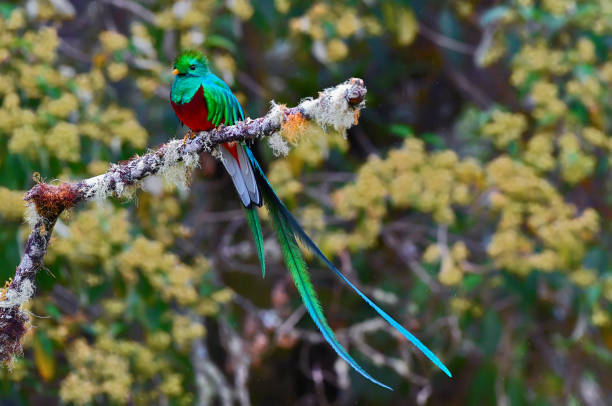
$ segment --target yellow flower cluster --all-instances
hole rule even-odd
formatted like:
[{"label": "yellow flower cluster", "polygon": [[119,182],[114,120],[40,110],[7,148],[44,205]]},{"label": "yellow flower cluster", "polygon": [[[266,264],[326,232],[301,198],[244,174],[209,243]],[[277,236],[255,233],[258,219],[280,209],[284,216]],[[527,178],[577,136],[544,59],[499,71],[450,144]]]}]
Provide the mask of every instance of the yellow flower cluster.
[{"label": "yellow flower cluster", "polygon": [[218,290],[211,295],[207,297],[201,297],[199,302],[196,307],[196,312],[203,316],[212,316],[218,313],[220,309],[220,306],[226,304],[230,302],[234,296],[234,292],[227,288]]},{"label": "yellow flower cluster", "polygon": [[324,160],[328,158],[331,150],[336,149],[342,152],[347,151],[349,145],[347,139],[336,132],[332,130],[326,131],[315,125],[307,125],[305,130],[298,143],[286,159],[289,161],[294,173],[298,173],[302,171],[304,165],[309,165],[315,167],[320,165]]},{"label": "yellow flower cluster", "polygon": [[112,253],[121,245],[127,243],[130,238],[129,233],[129,223],[126,210],[112,208],[109,204],[98,207],[92,207],[78,212],[71,220],[67,228],[60,226],[56,227],[55,235],[49,247],[48,260],[53,261],[59,256],[67,258],[71,263],[83,269],[91,269],[96,264],[101,264],[106,271],[110,270],[112,265]]},{"label": "yellow flower cluster", "polygon": [[112,145],[119,146],[124,143],[129,144],[137,148],[141,148],[145,146],[148,138],[147,132],[138,122],[132,110],[126,109],[115,105],[111,105],[101,111],[91,111],[90,113],[95,119],[92,121],[85,122],[79,126],[81,133],[95,140],[99,140],[108,145]]},{"label": "yellow flower cluster", "polygon": [[36,117],[31,110],[23,109],[19,106],[20,101],[18,95],[14,93],[9,93],[3,98],[2,108],[0,108],[0,132],[8,133],[12,133],[8,146],[10,152],[33,157],[36,156],[37,147],[42,144],[42,135],[32,127],[36,121]]},{"label": "yellow flower cluster", "polygon": [[418,32],[418,22],[412,10],[404,7],[400,7],[397,11],[397,39],[400,45],[407,45],[413,42]]},{"label": "yellow flower cluster", "polygon": [[127,64],[120,62],[112,62],[107,67],[107,72],[108,76],[111,81],[116,82],[121,80],[127,76],[129,70]]},{"label": "yellow flower cluster", "polygon": [[519,140],[522,134],[527,129],[527,121],[524,115],[504,112],[497,110],[492,113],[492,120],[483,127],[482,131],[484,135],[490,137],[497,147],[506,147],[511,141]]},{"label": "yellow flower cluster", "polygon": [[[612,139],[600,129],[606,126],[600,107],[607,94],[606,88],[612,83],[612,65],[606,62],[597,67],[597,54],[593,41],[585,36],[576,38],[574,46],[566,49],[551,49],[547,43],[538,39],[531,41],[529,37],[524,37],[522,47],[513,60],[513,82],[520,86],[528,85],[530,100],[534,107],[531,114],[538,126],[531,137],[526,137],[526,143],[520,143],[521,160],[541,172],[548,172],[558,169],[564,180],[570,184],[576,184],[592,176],[597,165],[597,150],[602,150],[608,154],[612,151]],[[505,147],[510,140],[520,139],[527,130],[527,121],[523,114],[503,113],[494,112],[492,121],[483,127],[483,134],[493,138],[497,147]],[[577,123],[572,116],[568,116],[568,103],[577,100],[588,110],[592,124]],[[595,65],[598,74],[589,75],[581,74],[566,75],[574,68],[587,65]],[[566,2],[551,2],[544,7],[553,14],[570,4]],[[527,84],[527,78],[537,79]],[[566,38],[562,40],[570,44],[570,39]],[[504,21],[511,25],[513,21]]]},{"label": "yellow flower cluster", "polygon": [[323,231],[325,227],[324,212],[319,206],[309,205],[304,208],[301,213],[300,218],[300,222],[303,227],[311,235],[315,232],[319,232]]},{"label": "yellow flower cluster", "polygon": [[443,224],[451,224],[456,220],[452,204],[466,205],[475,199],[475,192],[484,184],[484,174],[481,167],[472,159],[460,160],[454,152],[449,150],[431,153],[426,152],[422,141],[411,138],[405,141],[402,147],[391,151],[386,159],[372,157],[360,168],[355,182],[337,191],[333,197],[337,213],[343,217],[353,219],[362,214],[359,226],[359,232],[350,234],[348,246],[354,249],[369,247],[375,242],[380,230],[382,218],[388,211],[390,202],[392,207],[400,209],[412,208],[427,213],[431,213],[436,221]]},{"label": "yellow flower cluster", "polygon": [[227,54],[215,54],[212,59],[212,62],[215,67],[217,72],[218,71],[222,78],[226,83],[231,84],[234,82],[234,75],[237,69],[235,60],[231,55]]},{"label": "yellow flower cluster", "polygon": [[79,405],[85,405],[91,403],[94,398],[101,395],[106,395],[111,402],[123,404],[127,403],[133,378],[129,371],[128,361],[121,355],[98,348],[89,346],[84,339],[77,339],[67,353],[69,361],[72,367],[71,371],[62,382],[60,389],[60,398],[65,402],[69,402]]},{"label": "yellow flower cluster", "polygon": [[506,37],[502,31],[497,30],[488,41],[484,43],[480,46],[476,55],[476,63],[482,67],[488,67],[499,61],[500,59],[504,57],[507,51]]},{"label": "yellow flower cluster", "polygon": [[559,88],[554,84],[544,80],[536,82],[532,87],[531,92],[531,97],[536,107],[534,110],[533,115],[536,119],[546,123],[554,121],[562,116],[566,112],[567,108],[566,104],[559,98]]},{"label": "yellow flower cluster", "polygon": [[423,254],[423,261],[427,263],[441,263],[440,270],[438,274],[438,279],[442,284],[451,286],[456,285],[462,281],[465,270],[462,265],[467,259],[469,252],[464,242],[460,241],[454,244],[450,249],[447,247],[442,247],[438,244],[433,244],[427,247]]},{"label": "yellow flower cluster", "polygon": [[172,335],[173,341],[180,351],[189,351],[192,341],[203,337],[206,332],[205,327],[199,322],[192,320],[190,317],[181,315],[174,315],[172,318]]},{"label": "yellow flower cluster", "polygon": [[558,15],[563,15],[570,12],[574,11],[577,3],[573,0],[543,0],[542,3],[543,9],[553,14]]},{"label": "yellow flower cluster", "polygon": [[598,103],[602,93],[602,87],[599,81],[596,77],[591,76],[584,78],[571,80],[567,82],[566,87],[567,94],[573,96],[582,102],[588,109],[598,109]]},{"label": "yellow flower cluster", "polygon": [[161,28],[166,29],[186,29],[197,28],[206,30],[210,22],[211,18],[215,13],[216,2],[211,0],[203,0],[195,2],[184,2],[172,4],[162,10],[156,14],[156,25]]},{"label": "yellow flower cluster", "polygon": [[607,0],[599,0],[594,2],[593,6],[588,8],[582,19],[578,19],[577,23],[581,27],[589,30],[593,30],[596,34],[601,35],[609,34],[612,30],[612,6]]},{"label": "yellow flower cluster", "polygon": [[590,39],[585,37],[580,37],[576,44],[576,48],[570,52],[568,56],[570,60],[574,63],[579,64],[587,64],[596,62],[596,52],[595,45]]},{"label": "yellow flower cluster", "polygon": [[276,10],[283,14],[286,14],[289,10],[291,6],[291,4],[290,0],[275,0],[274,3]]},{"label": "yellow flower cluster", "polygon": [[5,219],[10,220],[22,220],[25,207],[25,203],[23,199],[24,193],[23,191],[13,190],[0,186],[0,216]]},{"label": "yellow flower cluster", "polygon": [[287,160],[281,159],[276,161],[275,161],[270,165],[268,173],[268,178],[274,187],[274,189],[279,197],[283,199],[289,198],[302,191],[303,185],[297,180],[295,178],[292,172],[290,164]]},{"label": "yellow flower cluster", "polygon": [[[353,37],[363,35],[380,35],[383,30],[378,20],[373,16],[365,13],[361,14],[354,8],[338,2],[331,2],[318,1],[313,3],[304,15],[290,20],[289,27],[294,34],[301,33],[308,35],[314,42],[313,53],[319,60],[326,63],[339,61],[345,59],[350,52],[346,41]],[[418,25],[411,10],[400,6],[398,13],[394,17],[397,21],[396,29],[400,43],[405,44],[410,43],[414,38],[418,29]],[[289,5],[277,2],[282,10],[288,10]],[[333,26],[333,30],[326,28]]]},{"label": "yellow flower cluster", "polygon": [[117,256],[117,268],[124,279],[131,284],[139,280],[137,271],[141,271],[144,276],[162,296],[166,300],[174,300],[183,305],[194,304],[198,299],[198,293],[194,282],[202,275],[201,269],[194,268],[182,263],[176,255],[165,251],[163,244],[158,241],[149,240],[144,237],[138,237],[130,243],[130,247]]},{"label": "yellow flower cluster", "polygon": [[[193,403],[193,396],[184,390],[183,382],[190,378],[173,368],[166,355],[171,345],[180,351],[189,351],[192,341],[205,336],[205,326],[180,312],[168,311],[160,317],[171,325],[170,335],[164,331],[149,331],[145,344],[110,336],[109,332],[116,323],[126,317],[126,299],[111,297],[102,301],[103,314],[93,325],[93,331],[97,338],[92,346],[78,337],[67,351],[70,371],[61,383],[60,396],[65,403],[87,404],[101,397],[118,404],[132,403],[142,405],[157,403],[160,398],[171,398],[179,404]],[[158,293],[161,300],[189,307],[201,315],[210,316],[219,312],[219,306],[232,300],[233,292],[226,288],[201,297],[197,285],[211,265],[202,257],[196,259],[193,265],[184,264],[160,242],[147,239],[143,236],[131,237],[126,211],[109,205],[101,205],[82,210],[66,223],[61,222],[57,225],[48,260],[52,262],[62,255],[72,265],[81,266],[78,278],[88,283],[90,279],[82,270],[95,269],[98,264],[107,272],[117,271],[127,284],[134,286],[140,277],[146,278]],[[181,212],[174,198],[157,200],[168,204],[149,205],[148,212],[155,220],[174,224],[173,218]],[[61,319],[47,321],[49,336],[59,343],[70,342],[69,337],[77,332],[69,324],[79,320]],[[49,298],[41,295],[36,301],[42,311]]]},{"label": "yellow flower cluster", "polygon": [[137,79],[136,84],[145,97],[150,98],[154,95],[156,90],[158,86],[158,81],[152,78],[141,77]]},{"label": "yellow flower cluster", "polygon": [[[583,260],[588,242],[593,239],[599,230],[598,216],[594,210],[586,209],[579,216],[574,207],[564,202],[562,197],[554,187],[544,179],[538,176],[534,170],[506,156],[502,156],[491,162],[487,167],[487,185],[493,191],[489,198],[492,210],[501,214],[501,219],[487,250],[496,265],[522,274],[529,273],[532,269],[549,270],[560,269],[571,270]],[[525,226],[530,234],[524,233]]]},{"label": "yellow flower cluster", "polygon": [[243,20],[247,20],[254,14],[254,9],[249,0],[230,0],[226,3],[228,3],[228,7],[230,11]]},{"label": "yellow flower cluster", "polygon": [[579,139],[575,134],[569,133],[565,133],[559,137],[559,146],[560,150],[559,159],[563,177],[567,182],[572,184],[577,183],[589,176],[593,172],[596,162],[595,157],[584,153],[580,145]]},{"label": "yellow flower cluster", "polygon": [[69,93],[63,93],[60,97],[56,99],[46,98],[39,109],[44,113],[49,114],[58,118],[66,119],[70,113],[76,111],[78,108],[78,100],[73,94]]},{"label": "yellow flower cluster", "polygon": [[49,152],[53,153],[58,159],[70,162],[77,162],[80,158],[80,140],[77,126],[67,122],[60,122],[51,129],[49,133],[45,137],[45,144]]},{"label": "yellow flower cluster", "polygon": [[[43,157],[45,151],[59,160],[75,162],[80,159],[80,135],[104,140],[109,146],[116,141],[128,143],[138,148],[146,146],[147,135],[130,110],[113,107],[103,109],[95,103],[103,98],[106,84],[102,72],[94,66],[90,72],[76,74],[70,69],[56,67],[56,49],[59,44],[56,29],[52,27],[43,27],[35,31],[26,30],[23,8],[15,8],[8,20],[1,19],[0,25],[6,25],[8,29],[0,36],[0,54],[11,55],[11,62],[0,71],[0,95],[4,95],[0,112],[0,132],[9,134],[9,152],[35,159]],[[127,37],[115,32],[102,32],[100,39],[104,51],[110,54],[127,48]],[[111,80],[119,80],[127,75],[128,69],[126,63],[115,61],[107,65],[106,70]],[[21,106],[32,106],[32,100],[39,100],[39,107],[34,111]]]},{"label": "yellow flower cluster", "polygon": [[56,50],[59,44],[59,41],[56,29],[51,27],[45,27],[35,32],[36,33],[29,31],[25,33],[24,38],[25,41],[31,44],[31,53],[41,62],[46,63],[50,63],[54,61],[56,57]]},{"label": "yellow flower cluster", "polygon": [[521,85],[525,83],[531,73],[535,72],[543,74],[558,75],[562,75],[568,72],[571,67],[567,62],[563,51],[549,48],[546,42],[542,40],[536,40],[534,44],[526,43],[514,57],[512,62],[513,68],[511,82],[516,85]]},{"label": "yellow flower cluster", "polygon": [[[532,167],[503,155],[488,164],[485,169],[472,159],[461,160],[451,151],[427,153],[422,142],[411,138],[406,140],[403,147],[390,151],[386,159],[372,157],[360,168],[356,181],[338,190],[333,197],[336,213],[343,217],[357,220],[357,226],[351,233],[333,232],[322,236],[322,246],[336,252],[344,248],[361,249],[369,247],[376,243],[385,217],[391,208],[409,208],[433,215],[433,219],[439,224],[453,224],[455,216],[453,206],[466,207],[482,194],[488,195],[491,212],[500,214],[498,225],[486,250],[496,267],[503,268],[522,274],[538,269],[546,271],[561,270],[573,275],[580,270],[589,243],[599,232],[598,214],[590,208],[578,213],[575,207],[564,202],[562,197],[552,184],[538,175],[538,171],[549,171],[554,163],[551,133],[538,133],[529,143],[524,158]],[[450,247],[442,247],[437,244],[432,245],[424,252],[423,261],[429,263],[440,263],[439,281],[444,284],[455,285],[461,281],[466,271],[464,265],[469,253],[464,243],[459,242]],[[487,130],[491,134],[504,134],[501,123],[512,120],[512,115],[501,114]],[[603,136],[594,129],[588,129],[590,139],[599,140]],[[560,138],[560,149],[572,147],[569,139]],[[577,285],[588,280],[576,273],[572,279]],[[515,133],[521,135],[525,127],[524,119],[519,122],[520,130]]]},{"label": "yellow flower cluster", "polygon": [[[102,333],[92,346],[81,339],[76,339],[67,352],[71,371],[60,385],[60,398],[65,402],[80,405],[89,404],[95,399],[106,396],[110,402],[118,404],[128,404],[145,405],[158,403],[161,398],[170,398],[183,404],[188,404],[193,401],[192,396],[185,392],[183,384],[184,377],[172,369],[172,366],[165,354],[169,340],[167,333],[161,331],[152,334],[144,345],[132,340],[121,340]],[[108,330],[109,326],[104,325],[103,329]],[[166,343],[160,346],[160,342]]]},{"label": "yellow flower cluster", "polygon": [[578,286],[582,287],[586,287],[591,286],[597,282],[597,275],[595,271],[591,269],[584,268],[580,268],[570,273],[570,279]]},{"label": "yellow flower cluster", "polygon": [[605,310],[600,306],[596,305],[593,310],[591,317],[591,319],[594,325],[599,327],[608,326],[611,324],[611,318],[610,313]]},{"label": "yellow flower cluster", "polygon": [[539,132],[530,138],[527,144],[527,147],[523,155],[523,160],[539,171],[546,172],[552,170],[556,163],[555,157],[553,155],[554,149],[553,138],[553,134],[548,132]]},{"label": "yellow flower cluster", "polygon": [[126,48],[128,44],[128,39],[123,35],[117,32],[113,31],[104,31],[99,34],[99,38],[104,51],[111,53],[121,50]]},{"label": "yellow flower cluster", "polygon": [[449,304],[452,312],[458,315],[462,315],[468,312],[479,318],[482,315],[483,311],[481,306],[474,302],[462,297],[458,297],[454,296],[456,297],[451,298]]},{"label": "yellow flower cluster", "polygon": [[[158,194],[153,194],[145,193],[139,196],[139,204],[137,210],[138,219],[145,231],[157,241],[161,242],[165,246],[169,246],[174,242],[176,238],[188,238],[190,234],[190,230],[179,222],[181,211],[179,200],[168,192],[172,191],[171,185],[167,184],[166,190]],[[162,183],[163,181],[159,178],[154,181]]]},{"label": "yellow flower cluster", "polygon": [[[201,296],[198,291],[198,283],[210,268],[208,261],[202,257],[195,258],[193,265],[184,264],[175,254],[168,252],[163,239],[151,240],[141,236],[134,238],[130,236],[126,210],[114,209],[109,204],[81,211],[72,219],[67,227],[63,225],[56,227],[56,237],[50,247],[48,257],[51,262],[61,256],[68,259],[71,264],[80,266],[84,269],[95,269],[95,264],[101,264],[103,269],[108,272],[115,270],[130,285],[136,284],[141,274],[157,290],[163,300],[193,307],[200,315],[213,315],[218,312],[219,306],[231,300],[233,293],[226,289],[216,291],[207,296]],[[161,233],[168,232],[165,241],[169,246],[174,240],[173,234],[168,231],[171,227],[178,227],[174,218],[180,214],[180,210],[174,198],[156,199],[159,204],[154,206],[146,204],[148,216],[141,212],[142,218],[152,217],[156,221],[144,227]],[[85,274],[82,279],[91,286],[100,283],[100,278],[93,274]],[[122,312],[110,301],[107,313],[112,314]],[[123,246],[128,248],[120,252]]]}]

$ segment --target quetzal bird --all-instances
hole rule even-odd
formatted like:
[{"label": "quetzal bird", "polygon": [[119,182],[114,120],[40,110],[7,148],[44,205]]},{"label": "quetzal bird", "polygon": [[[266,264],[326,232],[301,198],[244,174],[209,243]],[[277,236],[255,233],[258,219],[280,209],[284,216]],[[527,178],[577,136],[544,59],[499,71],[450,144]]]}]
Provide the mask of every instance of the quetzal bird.
[{"label": "quetzal bird", "polygon": [[[372,377],[356,362],[336,339],[324,316],[322,309],[310,279],[306,264],[297,242],[297,238],[309,249],[332,271],[347,284],[382,317],[392,326],[400,332],[446,374],[452,376],[447,367],[419,340],[379,307],[346,278],[321,251],[306,233],[276,194],[250,149],[243,143],[230,142],[217,147],[223,164],[230,176],[246,211],[249,226],[253,234],[263,274],[265,277],[265,266],[262,231],[256,209],[265,202],[271,217],[286,265],[302,298],[304,304],[310,315],[324,337],[337,353],[357,371],[371,381],[387,389],[391,388]],[[171,90],[171,104],[180,121],[193,132],[208,131],[222,124],[231,125],[245,118],[241,106],[226,83],[210,71],[208,61],[200,52],[188,50],[181,53],[175,60],[173,70],[175,78]]]}]

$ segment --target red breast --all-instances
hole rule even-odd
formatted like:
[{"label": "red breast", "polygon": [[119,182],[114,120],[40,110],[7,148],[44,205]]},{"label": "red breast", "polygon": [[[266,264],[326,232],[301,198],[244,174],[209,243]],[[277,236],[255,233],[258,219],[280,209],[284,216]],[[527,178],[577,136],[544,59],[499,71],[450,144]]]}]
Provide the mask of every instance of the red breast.
[{"label": "red breast", "polygon": [[189,103],[181,104],[177,104],[171,101],[171,104],[177,116],[181,122],[193,131],[207,131],[215,128],[214,124],[207,119],[208,115],[208,111],[201,85]]},{"label": "red breast", "polygon": [[[191,101],[185,104],[177,104],[171,101],[171,104],[177,116],[181,122],[193,131],[207,131],[215,128],[214,124],[207,119],[208,115],[208,111],[203,93],[203,88],[200,86]],[[237,147],[235,142],[223,144],[223,145],[232,155],[236,160],[240,167],[240,162],[238,158],[236,149]]]}]

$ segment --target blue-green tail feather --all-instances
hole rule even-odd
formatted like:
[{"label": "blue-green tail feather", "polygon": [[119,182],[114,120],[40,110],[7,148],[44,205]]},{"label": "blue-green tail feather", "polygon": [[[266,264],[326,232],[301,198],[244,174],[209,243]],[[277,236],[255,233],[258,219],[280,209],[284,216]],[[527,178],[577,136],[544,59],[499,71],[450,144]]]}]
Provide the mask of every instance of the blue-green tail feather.
[{"label": "blue-green tail feather", "polygon": [[289,220],[283,212],[274,203],[274,195],[272,190],[264,186],[261,190],[262,192],[272,219],[284,259],[305,306],[311,317],[319,329],[326,340],[338,354],[341,357],[353,368],[366,378],[375,383],[387,389],[392,390],[390,387],[375,379],[369,374],[351,357],[343,346],[336,339],[332,329],[329,326],[323,313],[310,279],[306,264],[301,253],[293,232],[290,227]]},{"label": "blue-green tail feather", "polygon": [[263,236],[260,223],[259,218],[256,207],[251,207],[249,208],[245,208],[246,213],[247,221],[252,232],[256,247],[262,271],[262,277],[265,278],[265,264],[264,249]]},{"label": "blue-green tail feather", "polygon": [[274,206],[278,212],[280,212],[286,220],[286,225],[290,229],[294,239],[296,236],[339,277],[345,282],[368,304],[386,321],[401,333],[409,341],[414,345],[447,375],[452,378],[452,375],[448,369],[437,357],[434,353],[430,350],[416,337],[408,331],[357,288],[346,276],[339,271],[336,267],[320,250],[305,232],[290,212],[274,192],[273,189],[251,151],[247,147],[247,153],[259,178],[261,179],[261,189],[265,189],[268,193],[268,206]]}]

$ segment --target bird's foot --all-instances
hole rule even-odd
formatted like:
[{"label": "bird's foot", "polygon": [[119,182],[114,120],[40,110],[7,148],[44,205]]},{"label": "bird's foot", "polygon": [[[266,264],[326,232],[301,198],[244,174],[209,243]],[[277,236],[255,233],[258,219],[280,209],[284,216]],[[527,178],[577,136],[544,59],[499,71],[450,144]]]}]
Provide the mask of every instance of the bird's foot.
[{"label": "bird's foot", "polygon": [[188,139],[191,140],[195,138],[196,134],[192,131],[190,129],[185,135],[183,141],[183,145],[185,145]]}]

